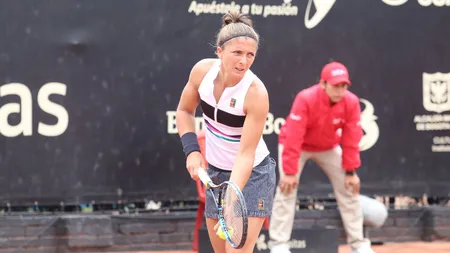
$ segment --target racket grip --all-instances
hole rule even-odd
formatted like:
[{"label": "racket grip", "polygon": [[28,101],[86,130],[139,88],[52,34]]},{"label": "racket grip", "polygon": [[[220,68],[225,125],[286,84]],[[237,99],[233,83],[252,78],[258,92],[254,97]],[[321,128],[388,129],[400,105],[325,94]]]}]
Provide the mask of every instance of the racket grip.
[{"label": "racket grip", "polygon": [[211,181],[212,183],[212,181],[205,170],[203,168],[199,168],[198,171],[198,176],[201,181],[207,186],[208,186]]}]

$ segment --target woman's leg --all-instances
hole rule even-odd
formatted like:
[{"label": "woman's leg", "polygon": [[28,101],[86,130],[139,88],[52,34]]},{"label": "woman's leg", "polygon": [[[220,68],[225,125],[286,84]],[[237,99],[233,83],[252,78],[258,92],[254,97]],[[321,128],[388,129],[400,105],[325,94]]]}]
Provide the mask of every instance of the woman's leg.
[{"label": "woman's leg", "polygon": [[253,168],[252,173],[247,184],[243,189],[243,193],[246,200],[246,204],[248,213],[248,231],[246,243],[242,249],[236,250],[227,245],[227,253],[252,253],[254,249],[257,240],[259,236],[265,219],[271,215],[272,211],[274,195],[276,184],[276,165],[275,160],[268,156],[263,162]]},{"label": "woman's leg", "polygon": [[217,224],[218,220],[214,219],[207,218],[206,221],[209,236],[213,249],[215,253],[253,253],[255,245],[263,225],[265,217],[248,217],[248,232],[246,241],[243,248],[239,249],[235,249],[230,246],[226,241],[219,238],[216,234],[216,230],[214,230],[214,226]]},{"label": "woman's leg", "polygon": [[236,249],[232,248],[228,243],[226,246],[226,253],[253,253],[256,242],[258,238],[264,222],[265,218],[266,217],[249,217],[248,220],[248,230],[247,239],[245,243],[243,248],[239,249]]},{"label": "woman's leg", "polygon": [[216,219],[206,218],[206,222],[208,233],[213,249],[215,253],[225,253],[229,251],[225,251],[225,247],[226,241],[219,238],[216,234],[216,230],[214,230],[214,226],[217,224],[218,220]]},{"label": "woman's leg", "polygon": [[[276,179],[275,168],[276,170],[276,162],[269,157],[260,164],[254,167],[248,183],[243,189],[243,193],[246,203],[248,214],[248,224],[247,239],[242,249],[233,249],[226,241],[219,238],[216,234],[214,227],[217,223],[217,209],[211,194],[207,190],[206,199],[206,206],[205,210],[206,222],[208,230],[208,234],[215,253],[252,253],[266,217],[271,215]],[[218,184],[229,179],[230,172],[219,171],[212,169],[208,169],[208,173],[214,183]]]},{"label": "woman's leg", "polygon": [[[216,234],[215,226],[218,222],[218,212],[214,197],[209,190],[206,190],[205,201],[205,212],[206,224],[209,238],[212,246],[215,253],[226,253],[225,247],[226,241],[219,238]],[[216,184],[220,184],[221,182],[229,180],[230,172],[224,171],[218,169],[214,169],[213,166],[209,165],[207,172],[212,181]]]}]

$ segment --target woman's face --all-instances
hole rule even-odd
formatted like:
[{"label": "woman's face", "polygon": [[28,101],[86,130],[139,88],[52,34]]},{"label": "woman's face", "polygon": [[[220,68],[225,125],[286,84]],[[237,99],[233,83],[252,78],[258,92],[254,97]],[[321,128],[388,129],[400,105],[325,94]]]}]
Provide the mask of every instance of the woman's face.
[{"label": "woman's face", "polygon": [[250,68],[254,61],[258,47],[257,42],[253,39],[246,37],[238,37],[228,41],[221,47],[217,48],[217,54],[219,58],[222,62],[224,72],[227,77],[235,81],[239,81],[244,75],[246,71]]}]

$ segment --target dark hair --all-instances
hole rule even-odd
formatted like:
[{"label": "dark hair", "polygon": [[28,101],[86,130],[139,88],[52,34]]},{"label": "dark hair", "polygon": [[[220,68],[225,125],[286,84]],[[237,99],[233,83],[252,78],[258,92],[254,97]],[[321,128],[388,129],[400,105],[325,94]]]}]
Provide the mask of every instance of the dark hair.
[{"label": "dark hair", "polygon": [[239,37],[246,37],[254,39],[259,45],[259,36],[256,32],[253,27],[253,23],[250,17],[246,15],[236,12],[229,12],[224,14],[222,18],[222,26],[220,30],[217,35],[217,39],[216,44],[217,47],[222,47],[228,41],[234,38]]}]

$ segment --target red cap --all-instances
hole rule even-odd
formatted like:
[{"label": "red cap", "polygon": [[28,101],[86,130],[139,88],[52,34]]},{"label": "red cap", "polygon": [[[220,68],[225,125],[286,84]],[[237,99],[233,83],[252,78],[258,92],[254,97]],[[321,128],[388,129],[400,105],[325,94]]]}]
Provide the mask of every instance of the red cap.
[{"label": "red cap", "polygon": [[342,64],[338,62],[331,62],[323,67],[321,74],[321,80],[331,84],[332,85],[340,84],[341,83],[345,83],[349,85],[351,85],[351,84],[348,71],[346,67]]}]

